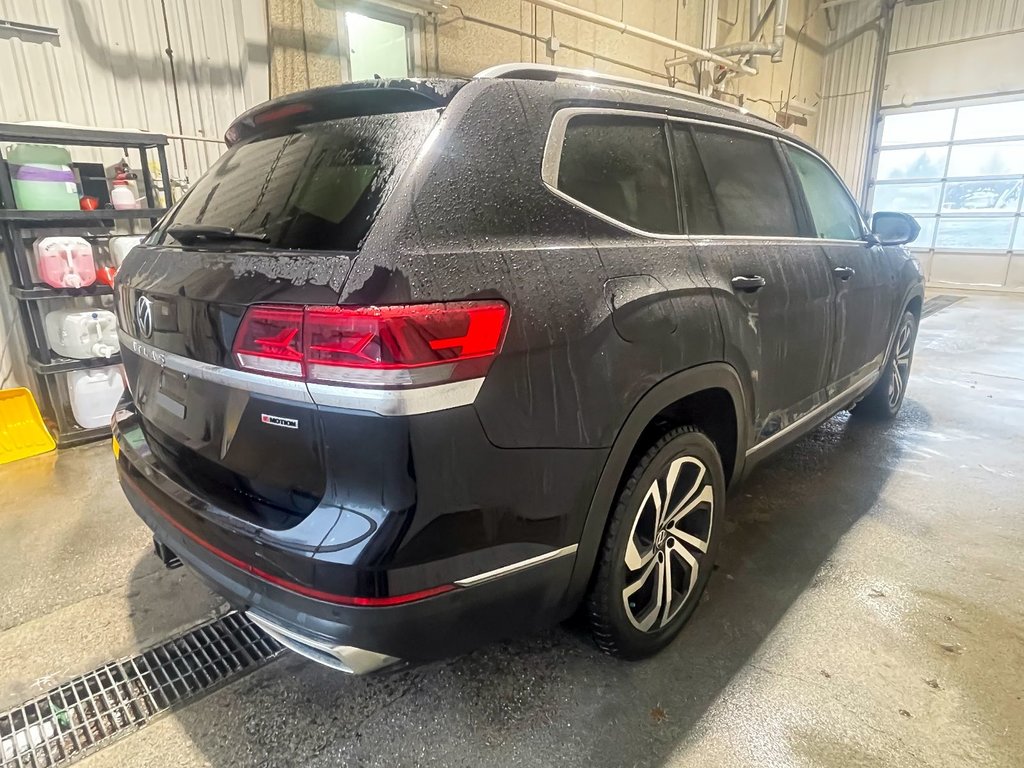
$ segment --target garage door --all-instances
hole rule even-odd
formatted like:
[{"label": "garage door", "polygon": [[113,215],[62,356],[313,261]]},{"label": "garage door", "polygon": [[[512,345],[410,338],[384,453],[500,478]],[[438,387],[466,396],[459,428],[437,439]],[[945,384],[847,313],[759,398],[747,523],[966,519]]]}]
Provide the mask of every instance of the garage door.
[{"label": "garage door", "polygon": [[1024,227],[1021,223],[1022,188],[1024,184],[1024,99],[991,103],[965,103],[925,109],[884,112],[879,148],[875,155],[871,192],[871,210],[901,210],[915,215],[923,229],[914,246],[930,285],[1024,291]]}]

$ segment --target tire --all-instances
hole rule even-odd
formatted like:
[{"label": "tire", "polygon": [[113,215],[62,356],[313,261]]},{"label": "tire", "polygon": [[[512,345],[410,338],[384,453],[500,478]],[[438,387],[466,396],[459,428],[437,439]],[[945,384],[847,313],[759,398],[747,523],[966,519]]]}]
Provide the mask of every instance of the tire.
[{"label": "tire", "polygon": [[[585,605],[595,643],[608,654],[627,659],[638,659],[653,655],[671,642],[692,614],[708,582],[723,530],[725,503],[725,477],[719,455],[711,439],[693,427],[678,427],[659,439],[634,465],[615,502]],[[663,521],[664,512],[682,512],[672,524]],[[657,602],[659,588],[672,599]]]},{"label": "tire", "polygon": [[912,362],[918,324],[917,318],[912,312],[906,311],[901,320],[894,338],[893,346],[879,379],[870,391],[852,410],[855,415],[876,420],[893,420],[901,409],[905,396]]}]

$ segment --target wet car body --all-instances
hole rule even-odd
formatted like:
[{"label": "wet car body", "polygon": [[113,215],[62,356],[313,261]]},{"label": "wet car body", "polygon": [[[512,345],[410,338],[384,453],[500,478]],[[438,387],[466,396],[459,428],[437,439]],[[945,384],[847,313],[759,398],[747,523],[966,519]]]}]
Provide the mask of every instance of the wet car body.
[{"label": "wet car body", "polygon": [[[605,219],[551,188],[543,173],[554,119],[564,109],[620,110],[704,122],[798,144],[766,122],[697,100],[612,85],[497,75],[469,81],[405,81],[343,86],[281,98],[238,119],[228,141],[241,148],[291,133],[312,115],[288,110],[309,103],[333,120],[366,119],[416,123],[391,151],[399,158],[357,240],[343,248],[282,248],[242,242],[175,242],[164,235],[190,203],[188,197],[124,263],[115,287],[123,357],[131,393],[115,416],[119,474],[125,494],[159,540],[231,602],[296,651],[348,672],[366,672],[400,660],[427,660],[458,653],[486,641],[558,622],[576,611],[587,588],[614,496],[638,445],[660,412],[695,392],[731,406],[717,415],[722,462],[733,485],[758,461],[864,394],[876,380],[900,314],[922,296],[920,273],[902,248],[818,242],[812,235],[777,240],[647,236]],[[499,348],[482,376],[402,390],[316,383],[239,369],[237,340],[251,307],[382,307],[460,302],[501,303],[508,309]],[[736,271],[764,273],[770,285],[755,296],[734,289]],[[854,285],[836,285],[830,268],[847,257],[860,259]]]}]

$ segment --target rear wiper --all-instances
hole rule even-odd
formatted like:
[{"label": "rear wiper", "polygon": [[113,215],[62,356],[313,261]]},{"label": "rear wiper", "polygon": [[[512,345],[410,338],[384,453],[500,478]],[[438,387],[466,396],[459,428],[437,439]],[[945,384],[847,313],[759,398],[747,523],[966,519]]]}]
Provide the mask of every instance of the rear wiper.
[{"label": "rear wiper", "polygon": [[165,232],[183,244],[193,243],[199,240],[239,240],[263,242],[269,242],[270,235],[263,233],[240,232],[229,226],[176,224],[169,227]]}]

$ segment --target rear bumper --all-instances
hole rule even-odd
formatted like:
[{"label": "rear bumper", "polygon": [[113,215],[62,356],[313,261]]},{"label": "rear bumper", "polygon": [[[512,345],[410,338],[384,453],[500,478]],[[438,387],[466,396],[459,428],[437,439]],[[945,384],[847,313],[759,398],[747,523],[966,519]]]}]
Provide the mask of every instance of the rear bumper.
[{"label": "rear bumper", "polygon": [[[140,431],[130,417],[114,424],[114,438],[118,445],[118,471],[121,485],[132,507],[153,531],[157,540],[172,551],[216,592],[292,650],[345,672],[365,673],[402,660],[421,662],[459,654],[491,640],[550,625],[567,615],[566,592],[573,568],[576,545],[544,549],[538,554],[508,562],[494,561],[494,567],[464,572],[461,578],[452,578],[449,569],[438,568],[444,574],[443,592],[395,605],[346,605],[319,599],[283,585],[289,573],[314,574],[322,567],[328,571],[337,552],[319,553],[316,549],[282,555],[256,533],[250,537],[219,526],[208,505],[163,473],[147,450]],[[231,537],[244,537],[243,547],[251,554],[243,560],[221,549]],[[387,571],[375,575],[387,581]]]}]

